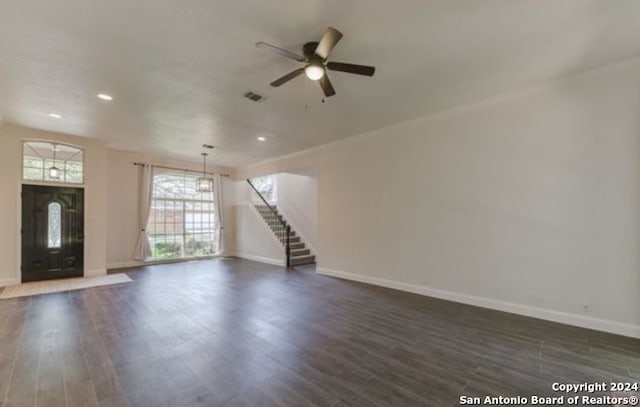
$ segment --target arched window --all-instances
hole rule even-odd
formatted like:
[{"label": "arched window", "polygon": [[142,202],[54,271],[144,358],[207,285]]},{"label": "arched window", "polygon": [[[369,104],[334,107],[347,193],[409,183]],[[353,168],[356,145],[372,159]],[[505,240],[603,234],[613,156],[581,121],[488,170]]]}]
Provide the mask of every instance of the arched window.
[{"label": "arched window", "polygon": [[47,233],[47,248],[61,248],[61,237],[62,233],[61,229],[62,221],[62,208],[60,203],[55,201],[48,204]]},{"label": "arched window", "polygon": [[45,141],[25,141],[23,144],[23,179],[27,180],[80,184],[83,184],[83,163],[84,153],[83,149],[69,145],[60,143]]}]

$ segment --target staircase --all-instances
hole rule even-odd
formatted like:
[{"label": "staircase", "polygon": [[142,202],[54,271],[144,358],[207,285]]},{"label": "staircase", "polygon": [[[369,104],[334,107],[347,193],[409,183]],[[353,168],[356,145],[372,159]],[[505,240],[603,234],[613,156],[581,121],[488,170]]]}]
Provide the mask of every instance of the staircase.
[{"label": "staircase", "polygon": [[[253,205],[258,212],[279,240],[284,247],[286,247],[286,227],[288,223],[278,211],[275,205],[258,204],[254,202]],[[290,265],[295,266],[315,263],[315,255],[312,255],[310,250],[292,228],[289,235],[290,249]]]}]

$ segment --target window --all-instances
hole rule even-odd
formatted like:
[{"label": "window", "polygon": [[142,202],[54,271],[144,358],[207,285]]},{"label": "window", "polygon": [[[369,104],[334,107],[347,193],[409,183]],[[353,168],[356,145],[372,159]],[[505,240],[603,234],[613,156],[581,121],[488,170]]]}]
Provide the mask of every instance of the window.
[{"label": "window", "polygon": [[61,223],[62,211],[61,204],[57,202],[52,202],[48,204],[47,219],[47,248],[61,248]]},{"label": "window", "polygon": [[217,253],[219,249],[219,242],[218,223],[215,214],[214,192],[196,192],[196,182],[199,174],[182,171],[156,169],[154,173],[152,206],[147,230],[152,250],[152,259],[161,259],[205,256]]},{"label": "window", "polygon": [[277,185],[276,180],[274,176],[268,175],[270,176],[265,176],[251,179],[251,181],[254,186],[267,201],[271,204],[277,204]]},{"label": "window", "polygon": [[[23,143],[23,179],[28,180],[79,184],[83,184],[83,161],[84,153],[82,149],[72,146],[64,144],[45,141],[27,141]],[[55,167],[58,171],[58,174],[52,173],[51,169]]]}]

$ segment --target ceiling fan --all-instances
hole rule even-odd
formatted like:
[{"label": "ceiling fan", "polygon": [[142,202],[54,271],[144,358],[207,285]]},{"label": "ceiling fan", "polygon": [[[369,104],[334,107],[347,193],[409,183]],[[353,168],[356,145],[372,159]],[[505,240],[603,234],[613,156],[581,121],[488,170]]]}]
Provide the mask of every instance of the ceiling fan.
[{"label": "ceiling fan", "polygon": [[282,48],[263,42],[256,43],[256,47],[268,49],[280,55],[306,64],[305,66],[297,69],[281,77],[270,83],[271,86],[278,87],[304,73],[311,80],[318,81],[326,97],[332,96],[336,94],[331,82],[327,75],[326,70],[338,71],[367,76],[373,76],[375,71],[375,67],[369,66],[338,62],[327,62],[330,53],[344,35],[334,27],[329,27],[319,42],[308,42],[304,44],[302,48],[303,56],[294,53]]}]

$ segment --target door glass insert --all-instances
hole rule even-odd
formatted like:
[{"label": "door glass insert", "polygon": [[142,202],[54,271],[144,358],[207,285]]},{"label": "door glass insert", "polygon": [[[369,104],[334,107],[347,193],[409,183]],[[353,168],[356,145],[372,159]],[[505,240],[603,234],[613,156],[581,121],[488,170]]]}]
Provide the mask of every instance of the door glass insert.
[{"label": "door glass insert", "polygon": [[61,248],[61,242],[61,204],[57,202],[52,202],[48,204],[48,227],[47,232],[48,236],[47,243],[48,248]]}]

